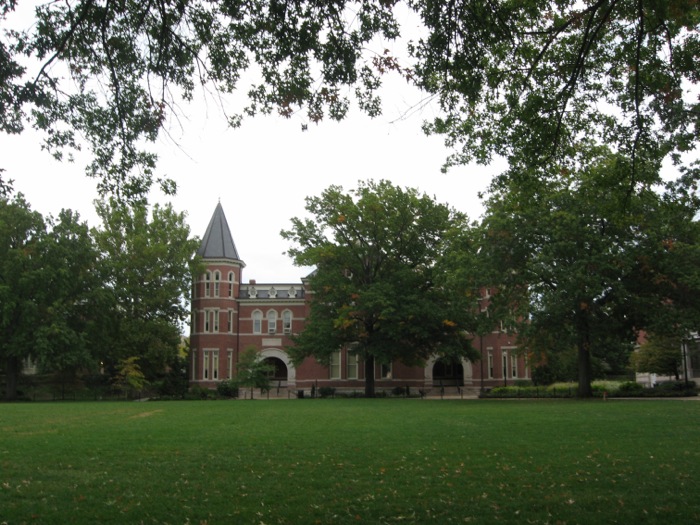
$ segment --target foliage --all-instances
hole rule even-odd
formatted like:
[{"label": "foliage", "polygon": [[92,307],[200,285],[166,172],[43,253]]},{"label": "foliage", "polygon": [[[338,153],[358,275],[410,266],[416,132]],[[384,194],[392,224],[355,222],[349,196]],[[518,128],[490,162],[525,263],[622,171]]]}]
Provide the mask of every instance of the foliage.
[{"label": "foliage", "polygon": [[[697,396],[698,392],[693,382],[687,385],[683,382],[669,382],[656,385],[652,388],[646,388],[639,383],[632,381],[623,382],[601,381],[594,381],[592,385],[592,396],[599,398],[618,398],[641,397],[647,398],[688,397]],[[576,383],[555,383],[548,386],[513,386],[495,387],[479,395],[483,398],[570,398],[575,397],[577,389]]]},{"label": "foliage", "polygon": [[414,190],[396,187],[386,181],[369,181],[346,193],[341,187],[331,186],[319,196],[306,198],[306,209],[312,218],[292,220],[292,229],[282,232],[282,236],[294,243],[288,252],[298,266],[316,266],[308,279],[312,290],[310,310],[305,330],[295,338],[289,353],[298,362],[311,355],[323,363],[328,363],[333,352],[344,346],[350,347],[364,363],[366,396],[374,395],[375,362],[388,363],[399,360],[408,364],[420,363],[433,355],[474,357],[474,352],[464,333],[470,326],[471,315],[464,307],[460,290],[441,285],[450,270],[441,259],[451,236],[466,226],[464,217]]},{"label": "foliage", "polygon": [[6,399],[14,399],[22,360],[31,358],[42,371],[61,372],[64,377],[73,376],[79,369],[89,367],[94,363],[93,346],[99,337],[93,319],[101,312],[100,303],[98,268],[98,256],[86,224],[73,212],[62,210],[57,219],[50,217],[46,219],[32,210],[20,193],[11,199],[0,199],[0,358],[7,377]]},{"label": "foliage", "polygon": [[189,314],[185,300],[189,295],[192,261],[197,245],[196,239],[191,239],[182,214],[177,214],[169,207],[155,207],[149,221],[146,206],[135,206],[129,209],[114,202],[98,204],[98,210],[105,223],[103,230],[90,230],[77,213],[62,209],[57,218],[44,218],[32,209],[19,193],[12,198],[0,199],[0,367],[5,371],[7,400],[15,397],[22,359],[32,359],[42,372],[56,373],[64,381],[71,381],[79,375],[103,368],[110,374],[116,371],[119,360],[137,356],[141,358],[142,370],[149,379],[158,379],[173,362],[180,345],[181,323]]},{"label": "foliage", "polygon": [[646,372],[669,376],[674,376],[677,380],[679,379],[683,356],[682,351],[683,339],[677,335],[668,336],[649,334],[647,339],[633,355],[631,359],[635,369],[639,372]]},{"label": "foliage", "polygon": [[262,360],[256,347],[251,345],[246,348],[240,355],[236,368],[237,371],[235,381],[237,385],[244,387],[249,387],[251,390],[251,399],[253,399],[252,391],[255,387],[265,391],[270,389],[270,377],[274,370],[274,366],[269,364],[263,359]]},{"label": "foliage", "polygon": [[34,338],[33,334],[41,316],[36,298],[43,295],[41,277],[43,262],[40,257],[42,240],[45,233],[45,224],[40,214],[31,210],[21,194],[11,199],[0,199],[0,355],[6,378],[5,396],[9,401],[15,398],[22,359],[32,355]]},{"label": "foliage", "polygon": [[318,390],[318,396],[322,398],[335,397],[336,388],[332,387],[320,387]]},{"label": "foliage", "polygon": [[576,348],[580,397],[591,396],[590,383],[595,376],[593,365],[598,360],[602,371],[620,373],[627,361],[640,329],[691,331],[700,311],[698,269],[689,264],[688,260],[696,261],[700,248],[696,215],[699,202],[682,186],[661,187],[655,166],[647,165],[644,177],[634,174],[628,159],[582,142],[578,156],[579,168],[573,172],[554,165],[549,170],[523,172],[515,168],[492,184],[482,225],[481,263],[489,269],[495,292],[491,303],[499,303],[517,312],[520,344],[530,352],[549,356]]},{"label": "foliage", "polygon": [[176,356],[167,367],[167,369],[158,382],[158,395],[176,398],[184,398],[187,392],[189,384],[187,369],[188,361],[186,357],[180,356]]},{"label": "foliage", "polygon": [[92,230],[102,256],[102,280],[110,295],[111,317],[104,331],[107,351],[104,358],[108,366],[127,356],[136,355],[141,357],[144,370],[148,377],[153,377],[165,368],[178,353],[183,322],[189,317],[188,300],[191,287],[191,277],[195,268],[194,256],[198,247],[198,239],[189,237],[190,231],[183,213],[176,213],[170,205],[149,207],[141,204],[126,206],[112,199],[96,203],[97,212],[103,223],[100,229]]},{"label": "foliage", "polygon": [[239,394],[239,387],[237,381],[233,380],[228,380],[224,381],[220,381],[217,385],[216,389],[217,393],[220,397],[229,398],[237,398]]},{"label": "foliage", "polygon": [[146,379],[138,363],[139,357],[134,356],[120,360],[117,366],[116,374],[112,381],[116,389],[124,392],[126,399],[131,394],[141,391],[147,383]]},{"label": "foliage", "polygon": [[[29,124],[45,133],[45,146],[58,157],[79,146],[78,135],[85,138],[94,156],[87,173],[99,177],[101,190],[132,199],[141,199],[156,180],[170,193],[175,184],[155,176],[155,154],[145,149],[178,113],[179,99],[192,100],[199,85],[225,95],[241,88],[242,78],[250,79],[247,104],[230,122],[239,126],[242,116],[276,112],[288,118],[304,108],[307,122],[342,118],[347,114],[353,89],[358,106],[373,117],[382,110],[378,92],[384,73],[397,73],[434,96],[442,111],[426,128],[428,132],[445,134],[447,144],[458,149],[450,163],[475,159],[486,163],[493,154],[508,156],[513,163],[544,164],[569,158],[569,145],[584,134],[633,158],[661,158],[691,150],[697,140],[697,101],[688,86],[698,81],[698,5],[690,0],[622,2],[613,0],[557,1],[552,0],[435,2],[408,0],[404,4],[424,25],[416,39],[410,32],[414,19],[404,17],[396,2],[383,0],[322,2],[317,0],[260,2],[185,0],[173,3],[162,0],[147,3],[86,0],[46,3],[35,7],[34,20],[25,30],[12,23],[18,4],[15,0],[0,1],[0,19],[8,29],[0,48],[0,130],[18,134]],[[403,31],[409,62],[404,64],[388,50]]]}]

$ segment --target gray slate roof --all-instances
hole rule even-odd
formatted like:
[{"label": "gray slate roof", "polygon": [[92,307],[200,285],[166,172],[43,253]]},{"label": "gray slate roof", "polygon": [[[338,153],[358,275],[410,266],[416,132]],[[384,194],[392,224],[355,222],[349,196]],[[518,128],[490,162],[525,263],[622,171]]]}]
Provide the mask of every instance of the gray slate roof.
[{"label": "gray slate roof", "polygon": [[229,259],[240,260],[221,203],[219,202],[210,221],[197,254],[205,259]]}]

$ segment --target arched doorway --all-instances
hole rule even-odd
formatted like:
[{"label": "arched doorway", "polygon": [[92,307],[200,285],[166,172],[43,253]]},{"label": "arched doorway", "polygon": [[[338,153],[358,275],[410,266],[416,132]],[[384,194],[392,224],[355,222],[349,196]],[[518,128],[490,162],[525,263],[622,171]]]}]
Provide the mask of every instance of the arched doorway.
[{"label": "arched doorway", "polygon": [[434,362],[432,372],[433,386],[464,386],[464,369],[462,363],[456,360],[439,359]]},{"label": "arched doorway", "polygon": [[272,370],[269,374],[269,377],[272,382],[284,381],[285,383],[288,379],[288,372],[286,364],[278,357],[267,357],[264,359],[264,363],[270,366]]},{"label": "arched doorway", "polygon": [[264,360],[273,366],[274,370],[271,381],[275,386],[280,385],[280,386],[293,388],[296,384],[296,369],[285,352],[279,349],[269,348],[260,352],[260,359]]}]

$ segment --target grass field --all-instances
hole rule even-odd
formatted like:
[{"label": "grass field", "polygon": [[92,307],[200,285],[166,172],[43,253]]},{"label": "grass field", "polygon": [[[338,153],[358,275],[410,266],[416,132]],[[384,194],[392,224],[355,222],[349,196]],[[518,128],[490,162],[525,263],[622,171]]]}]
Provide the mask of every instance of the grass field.
[{"label": "grass field", "polygon": [[108,403],[39,403],[0,405],[0,524],[99,524],[103,523],[238,524],[400,524],[405,523],[700,524],[700,401],[539,401],[335,400]]}]

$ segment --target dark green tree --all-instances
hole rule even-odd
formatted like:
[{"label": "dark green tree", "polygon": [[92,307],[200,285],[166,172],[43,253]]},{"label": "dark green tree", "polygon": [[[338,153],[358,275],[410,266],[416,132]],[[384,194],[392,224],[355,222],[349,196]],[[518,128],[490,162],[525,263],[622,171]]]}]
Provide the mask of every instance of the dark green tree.
[{"label": "dark green tree", "polygon": [[38,212],[33,211],[22,195],[18,194],[12,198],[0,199],[0,353],[1,365],[5,375],[5,399],[11,401],[17,399],[17,389],[23,360],[36,355],[36,344],[35,332],[41,325],[42,316],[41,307],[42,300],[46,295],[43,279],[44,273],[43,266],[46,261],[42,258],[42,243],[46,233],[44,220]]},{"label": "dark green tree", "polygon": [[119,360],[138,356],[143,373],[150,379],[162,372],[177,354],[182,331],[182,324],[189,316],[188,304],[195,253],[198,246],[197,238],[191,238],[184,214],[175,212],[170,205],[148,207],[142,204],[126,206],[113,200],[97,203],[98,214],[103,222],[102,227],[92,232],[102,256],[102,279],[110,295],[110,326],[106,327],[107,337],[103,359],[107,366],[114,367]]},{"label": "dark green tree", "polygon": [[138,363],[139,358],[134,356],[119,361],[116,368],[116,373],[112,382],[115,389],[124,392],[124,395],[127,400],[130,394],[138,393],[147,385],[147,380]]},{"label": "dark green tree", "polygon": [[35,332],[35,358],[41,370],[57,374],[62,384],[74,380],[78,372],[98,369],[96,358],[101,339],[101,329],[105,315],[104,292],[99,273],[99,255],[87,224],[80,221],[79,215],[69,210],[62,210],[56,221],[50,216],[47,220],[49,228],[42,242],[43,273],[42,278],[45,293],[37,297],[42,315],[41,322]]},{"label": "dark green tree", "polygon": [[613,369],[623,363],[636,340],[638,330],[654,328],[665,332],[685,332],[698,323],[698,272],[686,260],[696,261],[699,249],[695,218],[698,208],[697,199],[677,186],[666,188],[642,180],[656,180],[652,173],[635,179],[628,157],[612,154],[601,148],[583,146],[578,157],[580,167],[577,171],[555,170],[553,175],[520,173],[515,169],[493,183],[483,224],[482,264],[490,268],[496,291],[493,301],[505,303],[518,309],[520,343],[530,351],[546,354],[576,349],[580,397],[590,397],[594,361]]},{"label": "dark green tree", "polygon": [[258,388],[262,391],[267,391],[270,387],[270,374],[274,371],[274,367],[261,358],[255,346],[249,346],[240,354],[239,359],[236,365],[236,375],[235,382],[236,386],[246,387],[250,388],[251,400],[253,399],[253,389]]},{"label": "dark green tree", "polygon": [[[632,169],[646,157],[660,158],[688,151],[697,143],[698,100],[689,87],[697,82],[700,10],[695,0],[466,0],[458,2],[407,0],[403,3],[422,20],[424,31],[419,39],[403,34],[409,59],[405,65],[383,49],[382,41],[398,39],[404,30],[396,0],[208,1],[203,0],[151,1],[72,0],[39,4],[32,25],[6,30],[0,45],[0,130],[19,134],[29,124],[45,132],[46,146],[59,157],[66,148],[76,147],[79,135],[85,138],[95,157],[87,173],[99,177],[101,189],[129,198],[140,198],[159,179],[167,192],[175,187],[155,174],[156,157],[142,146],[155,140],[177,110],[179,99],[191,100],[201,85],[225,94],[244,87],[249,103],[230,119],[237,126],[241,115],[276,112],[287,117],[303,109],[308,123],[324,118],[341,119],[347,114],[353,92],[359,107],[373,116],[382,111],[378,93],[383,73],[399,73],[434,97],[443,111],[425,130],[446,135],[446,142],[457,150],[450,162],[487,161],[496,153],[529,166],[565,162],[571,145],[583,135],[613,146],[631,159]],[[11,29],[17,0],[0,0],[0,22]]]},{"label": "dark green tree", "polygon": [[683,338],[679,336],[657,336],[650,333],[648,338],[632,356],[632,362],[636,370],[640,372],[653,373],[668,376],[674,376],[677,381],[680,380],[680,375],[682,367],[683,351],[682,353]]},{"label": "dark green tree", "polygon": [[331,186],[319,196],[306,198],[306,207],[311,219],[292,219],[292,228],[282,232],[282,236],[294,244],[289,253],[297,265],[316,267],[309,278],[312,292],[310,314],[304,331],[296,339],[290,353],[297,362],[311,355],[326,365],[333,352],[344,346],[351,346],[364,363],[366,396],[374,396],[375,363],[388,364],[395,360],[417,365],[435,354],[449,358],[476,357],[465,333],[473,316],[462,307],[461,291],[441,285],[444,280],[441,257],[448,239],[467,224],[462,215],[412,189],[402,189],[384,181],[369,181],[348,192],[337,186]]}]

